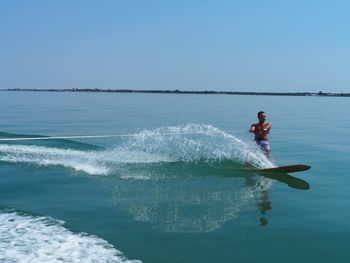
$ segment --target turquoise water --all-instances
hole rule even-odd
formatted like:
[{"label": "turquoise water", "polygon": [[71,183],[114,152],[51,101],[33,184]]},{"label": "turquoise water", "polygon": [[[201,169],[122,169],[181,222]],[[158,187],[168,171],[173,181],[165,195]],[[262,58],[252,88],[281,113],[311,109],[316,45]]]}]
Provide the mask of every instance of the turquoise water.
[{"label": "turquoise water", "polygon": [[[349,180],[348,172],[350,141],[347,135],[350,128],[348,98],[241,96],[133,94],[9,92],[0,92],[1,139],[12,139],[48,136],[67,137],[62,139],[44,140],[0,140],[0,262],[127,262],[131,261],[158,262],[349,262],[347,247],[350,241]],[[268,120],[272,123],[271,140],[273,162],[269,162],[252,143],[252,136],[247,131],[251,123],[256,122],[256,113],[262,109],[266,111]],[[313,166],[311,170],[271,179],[272,175],[263,176],[253,170],[251,166],[262,167],[303,163]]]}]

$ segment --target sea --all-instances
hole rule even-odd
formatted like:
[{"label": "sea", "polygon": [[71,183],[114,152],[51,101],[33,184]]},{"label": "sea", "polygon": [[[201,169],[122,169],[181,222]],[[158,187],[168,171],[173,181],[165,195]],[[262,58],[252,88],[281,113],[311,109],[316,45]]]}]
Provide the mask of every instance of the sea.
[{"label": "sea", "polygon": [[[79,92],[44,92],[0,91],[0,262],[144,262],[153,263],[198,262],[202,263],[223,262],[350,262],[349,246],[350,242],[350,138],[349,98],[309,96],[271,96],[109,93]],[[248,132],[251,124],[257,122],[257,111],[266,111],[267,121],[272,124],[270,136],[272,160],[268,160],[254,143],[252,134]],[[305,163],[311,166],[311,170],[290,174],[260,173],[258,169]]]}]

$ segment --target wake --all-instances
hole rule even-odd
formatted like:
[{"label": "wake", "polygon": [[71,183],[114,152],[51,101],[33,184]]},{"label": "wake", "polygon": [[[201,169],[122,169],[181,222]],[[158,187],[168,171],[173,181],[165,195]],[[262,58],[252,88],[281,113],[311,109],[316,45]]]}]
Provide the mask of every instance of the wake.
[{"label": "wake", "polygon": [[138,260],[128,260],[121,251],[118,250],[106,241],[98,237],[84,233],[74,233],[64,227],[64,222],[43,216],[39,217],[13,211],[4,211],[0,210],[0,234],[1,238],[0,247],[0,261],[3,262],[67,262],[103,262],[126,263],[142,263]]},{"label": "wake", "polygon": [[129,165],[138,164],[164,163],[181,162],[188,163],[205,162],[210,164],[223,162],[229,160],[243,164],[248,163],[257,168],[267,168],[276,166],[265,157],[265,156],[254,144],[246,142],[228,133],[210,125],[196,124],[163,127],[152,130],[144,130],[138,133],[126,136],[122,143],[113,147],[101,150],[79,150],[70,148],[66,149],[55,147],[15,144],[0,144],[0,161],[12,163],[24,163],[41,166],[61,166],[92,175],[107,175],[117,173],[119,168]]}]

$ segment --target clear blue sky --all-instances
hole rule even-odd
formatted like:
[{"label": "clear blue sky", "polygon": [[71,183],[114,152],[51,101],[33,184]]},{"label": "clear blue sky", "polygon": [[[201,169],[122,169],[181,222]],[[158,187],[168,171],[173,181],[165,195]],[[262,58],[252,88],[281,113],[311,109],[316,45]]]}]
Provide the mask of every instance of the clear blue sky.
[{"label": "clear blue sky", "polygon": [[32,1],[0,0],[0,89],[15,88],[91,88],[114,89],[168,89],[195,90],[313,92],[350,92],[350,1],[325,0],[277,0],[273,1],[263,0],[119,0],[80,0],[52,0]]}]

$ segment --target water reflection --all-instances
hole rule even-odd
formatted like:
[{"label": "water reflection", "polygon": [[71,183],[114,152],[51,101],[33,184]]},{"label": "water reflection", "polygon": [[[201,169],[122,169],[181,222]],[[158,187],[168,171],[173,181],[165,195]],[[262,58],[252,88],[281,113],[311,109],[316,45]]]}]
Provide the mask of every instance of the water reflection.
[{"label": "water reflection", "polygon": [[[311,187],[307,182],[299,178],[297,178],[288,174],[278,173],[271,173],[261,172],[263,173],[258,172],[259,175],[270,179],[276,180],[285,184],[292,188],[303,190],[307,190]],[[257,206],[261,214],[259,221],[261,226],[264,226],[268,224],[267,212],[272,210],[272,204],[269,197],[269,189],[262,189],[258,195]],[[246,181],[247,185],[254,187],[256,183],[254,181],[258,178],[255,173],[255,175],[247,174],[246,177]]]},{"label": "water reflection", "polygon": [[[259,220],[261,226],[264,226],[268,224],[268,218],[266,217],[266,213],[270,210],[272,210],[272,205],[269,196],[268,189],[261,189],[260,193],[258,194],[257,195],[257,201],[256,199],[257,207],[261,214],[261,216]],[[259,177],[255,175],[248,174],[247,176],[246,174],[246,184],[251,187],[253,187],[256,185],[256,181]]]},{"label": "water reflection", "polygon": [[308,190],[310,187],[309,183],[299,178],[292,176],[288,174],[278,173],[267,173],[263,172],[258,174],[260,175],[267,178],[276,180],[283,183],[287,184],[289,187],[301,190]]},{"label": "water reflection", "polygon": [[[268,175],[260,176],[257,172],[246,170],[239,164],[230,165],[230,169],[226,169],[225,164],[216,165],[202,164],[189,164],[174,163],[154,166],[140,166],[126,169],[121,176],[114,177],[113,200],[117,205],[132,216],[135,220],[150,223],[156,228],[165,232],[208,232],[219,228],[226,222],[237,218],[241,212],[258,208],[261,214],[259,223],[263,226],[268,224],[267,214],[272,208],[272,203],[269,197],[269,191],[274,181],[274,175]],[[288,175],[282,175],[281,181],[296,188],[290,181],[295,182],[295,178]],[[300,189],[306,188],[304,184]]]}]

